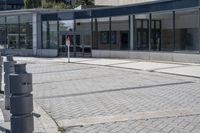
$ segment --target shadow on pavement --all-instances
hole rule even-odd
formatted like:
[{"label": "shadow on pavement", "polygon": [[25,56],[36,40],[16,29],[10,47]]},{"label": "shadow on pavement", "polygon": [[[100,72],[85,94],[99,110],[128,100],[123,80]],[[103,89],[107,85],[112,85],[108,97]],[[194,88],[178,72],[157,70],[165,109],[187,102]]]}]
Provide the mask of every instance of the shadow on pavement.
[{"label": "shadow on pavement", "polygon": [[71,94],[61,95],[53,96],[39,97],[35,97],[35,99],[45,99],[58,98],[69,97],[78,96],[82,96],[94,94],[106,93],[113,92],[125,91],[137,89],[145,89],[149,88],[158,87],[170,86],[174,85],[189,84],[194,82],[188,81],[184,82],[178,82],[174,83],[160,84],[156,85],[142,86],[135,87],[123,88],[117,89],[105,90],[97,91],[89,92],[79,93]]}]

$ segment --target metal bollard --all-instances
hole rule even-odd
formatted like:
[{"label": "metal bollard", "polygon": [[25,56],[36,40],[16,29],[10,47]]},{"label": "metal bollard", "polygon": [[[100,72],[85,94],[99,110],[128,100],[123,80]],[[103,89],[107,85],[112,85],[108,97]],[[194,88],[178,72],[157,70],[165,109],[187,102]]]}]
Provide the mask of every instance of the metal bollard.
[{"label": "metal bollard", "polygon": [[17,63],[13,60],[13,56],[12,55],[8,55],[7,57],[7,61],[4,62],[4,85],[5,83],[4,87],[5,101],[5,109],[9,110],[10,108],[10,93],[9,78],[9,74],[14,73],[14,64]]},{"label": "metal bollard", "polygon": [[7,55],[7,61],[14,61],[14,60],[12,55]]},{"label": "metal bollard", "polygon": [[26,72],[26,64],[16,64],[14,65],[15,69],[15,73],[14,74],[10,74],[9,78],[10,80],[10,91],[11,95],[10,100],[10,104],[11,108],[10,111],[12,115],[11,118],[11,133],[33,133],[34,128],[33,115],[33,95],[31,94],[32,90],[32,74]]}]

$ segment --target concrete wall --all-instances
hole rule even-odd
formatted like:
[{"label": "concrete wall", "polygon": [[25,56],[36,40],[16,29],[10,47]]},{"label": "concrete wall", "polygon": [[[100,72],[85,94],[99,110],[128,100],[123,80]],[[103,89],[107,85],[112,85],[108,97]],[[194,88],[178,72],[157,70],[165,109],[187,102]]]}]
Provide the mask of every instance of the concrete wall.
[{"label": "concrete wall", "polygon": [[200,54],[190,54],[182,53],[164,52],[148,52],[130,51],[118,51],[100,50],[92,50],[92,57],[109,58],[123,58],[136,59],[153,60],[166,61],[177,62],[194,63],[200,63]]},{"label": "concrete wall", "polygon": [[46,57],[57,57],[58,55],[58,50],[56,49],[37,49],[37,56]]},{"label": "concrete wall", "polygon": [[31,49],[1,49],[0,51],[2,54],[3,55],[9,55],[9,54],[17,56],[33,56],[33,50]]},{"label": "concrete wall", "polygon": [[108,5],[112,6],[123,5],[131,4],[144,2],[157,1],[155,0],[95,0],[95,5]]}]

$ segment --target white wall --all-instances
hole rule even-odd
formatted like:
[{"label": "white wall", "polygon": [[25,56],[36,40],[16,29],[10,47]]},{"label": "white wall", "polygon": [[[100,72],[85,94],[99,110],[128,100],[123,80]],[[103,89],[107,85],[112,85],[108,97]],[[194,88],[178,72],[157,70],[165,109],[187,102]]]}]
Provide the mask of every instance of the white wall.
[{"label": "white wall", "polygon": [[110,58],[116,58],[135,59],[152,60],[166,61],[177,62],[194,63],[200,63],[200,55],[198,54],[186,54],[182,53],[164,52],[148,52],[130,51],[118,51],[100,50],[92,50],[92,57]]},{"label": "white wall", "polygon": [[132,4],[144,2],[157,1],[159,0],[95,0],[95,5],[114,5],[112,6],[123,5]]}]

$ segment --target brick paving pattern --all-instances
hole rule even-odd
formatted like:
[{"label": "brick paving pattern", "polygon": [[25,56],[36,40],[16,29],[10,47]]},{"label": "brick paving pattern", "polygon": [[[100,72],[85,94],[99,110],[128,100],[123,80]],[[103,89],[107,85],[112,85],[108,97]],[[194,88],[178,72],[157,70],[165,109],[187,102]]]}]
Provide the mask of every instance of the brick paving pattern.
[{"label": "brick paving pattern", "polygon": [[[200,84],[197,82],[191,82],[191,80],[184,79],[177,76],[162,74],[119,68],[72,63],[70,64],[59,62],[43,61],[37,62],[33,62],[29,62],[27,69],[29,72],[33,73],[34,91],[34,98],[39,105],[41,106],[57,121],[68,119],[84,118],[98,116],[106,116],[119,115],[137,112],[160,111],[182,109],[187,109],[200,108]],[[106,123],[77,127],[66,127],[66,133],[70,132],[75,133],[117,133],[115,132],[124,133],[135,133],[133,132],[150,133],[167,133],[165,132],[174,133],[183,133],[187,132],[196,133],[200,132],[200,115],[194,115],[192,116],[185,116],[177,117],[142,120]]]}]

